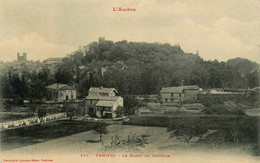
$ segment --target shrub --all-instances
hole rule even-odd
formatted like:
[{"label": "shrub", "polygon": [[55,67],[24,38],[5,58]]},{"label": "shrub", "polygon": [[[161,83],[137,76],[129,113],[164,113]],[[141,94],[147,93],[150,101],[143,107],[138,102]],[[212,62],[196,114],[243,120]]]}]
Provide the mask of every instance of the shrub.
[{"label": "shrub", "polygon": [[108,134],[109,131],[106,129],[106,125],[102,124],[98,124],[94,129],[94,133],[99,135],[100,138],[99,141],[102,142],[102,135],[104,134]]},{"label": "shrub", "polygon": [[110,145],[105,146],[106,149],[113,150],[119,149],[130,150],[137,150],[138,147],[145,147],[145,144],[148,144],[147,140],[150,135],[140,135],[132,134],[130,131],[130,133],[126,139],[122,139],[117,135],[111,137],[111,140]]},{"label": "shrub", "polygon": [[231,123],[233,124],[229,127],[225,129],[225,140],[227,143],[231,143],[237,146],[240,144],[253,142],[257,142],[258,136],[258,126],[257,122],[251,119],[240,119],[235,123]]},{"label": "shrub", "polygon": [[125,96],[124,99],[124,104],[125,114],[128,115],[133,115],[137,109],[137,108],[141,106],[141,105],[136,98],[135,98],[131,96]]},{"label": "shrub", "polygon": [[183,141],[187,143],[191,142],[190,141],[193,137],[197,137],[201,138],[203,134],[205,134],[208,130],[207,124],[206,124],[201,121],[197,119],[190,119],[189,121],[183,120],[182,121],[173,123],[168,126],[167,131],[171,132],[170,138],[176,137],[178,140]]}]

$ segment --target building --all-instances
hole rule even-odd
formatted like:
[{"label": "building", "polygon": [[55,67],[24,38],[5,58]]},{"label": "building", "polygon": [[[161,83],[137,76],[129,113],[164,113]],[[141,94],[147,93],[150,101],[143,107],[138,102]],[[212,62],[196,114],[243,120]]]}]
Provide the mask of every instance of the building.
[{"label": "building", "polygon": [[105,42],[105,37],[99,37],[98,39],[99,43],[101,43]]},{"label": "building", "polygon": [[116,96],[117,90],[114,88],[93,87],[92,86],[89,90],[89,94],[86,98],[86,107],[85,109],[87,114],[91,116],[96,116],[100,118],[103,117],[110,117],[114,118],[118,116],[117,110],[123,109],[123,98],[119,96]]},{"label": "building", "polygon": [[180,103],[187,102],[196,102],[198,97],[199,89],[200,89],[198,86],[194,85],[191,85],[189,86],[170,87],[163,87],[160,92],[160,98],[162,103],[165,104]]},{"label": "building", "polygon": [[48,64],[46,65],[50,64],[54,64],[62,62],[62,58],[56,57],[51,57],[53,58],[49,58],[45,60],[44,59],[44,64]]},{"label": "building", "polygon": [[55,83],[46,87],[47,91],[47,100],[59,102],[65,101],[74,100],[76,99],[77,93],[76,89],[65,84]]},{"label": "building", "polygon": [[114,88],[105,88],[101,86],[99,87],[92,87],[90,88],[88,93],[90,93],[87,95],[91,96],[95,95],[106,96],[115,96],[118,91]]},{"label": "building", "polygon": [[20,53],[17,53],[17,61],[20,62],[26,62],[27,60],[27,53],[23,53],[23,56],[20,56]]}]

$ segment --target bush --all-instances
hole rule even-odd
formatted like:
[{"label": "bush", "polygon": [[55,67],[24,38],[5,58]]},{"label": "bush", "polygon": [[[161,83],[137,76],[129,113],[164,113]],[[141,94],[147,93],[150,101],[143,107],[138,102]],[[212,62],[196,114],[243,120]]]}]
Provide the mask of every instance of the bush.
[{"label": "bush", "polygon": [[125,112],[123,107],[118,107],[120,108],[117,108],[116,112],[115,110],[116,116],[116,117],[120,117],[125,114],[123,113]]},{"label": "bush", "polygon": [[104,134],[108,134],[109,131],[106,129],[106,125],[102,124],[98,124],[94,129],[94,133],[99,135],[100,138],[99,141],[102,142],[102,135]]},{"label": "bush", "polygon": [[81,110],[79,106],[76,106],[72,104],[66,103],[65,102],[63,110],[67,113],[67,119],[68,117],[71,123],[73,116],[80,115],[81,114]]},{"label": "bush", "polygon": [[37,110],[37,106],[35,104],[31,104],[29,107],[29,110],[33,112],[34,114]]},{"label": "bush", "polygon": [[140,147],[145,147],[145,144],[148,144],[147,140],[150,135],[140,135],[132,134],[130,131],[130,133],[127,138],[128,139],[122,139],[117,135],[111,137],[111,141],[110,145],[105,146],[106,149],[113,150],[119,149],[128,150],[137,150],[139,146]]},{"label": "bush", "polygon": [[242,108],[228,107],[225,106],[220,104],[216,104],[216,105],[209,107],[205,108],[202,112],[206,113],[204,114],[213,115],[234,115],[241,116],[246,115],[243,109]]},{"label": "bush", "polygon": [[227,143],[231,143],[238,147],[239,144],[248,143],[253,143],[257,142],[258,138],[258,130],[259,130],[257,121],[255,121],[252,119],[240,119],[235,123],[234,123],[229,127],[225,129],[225,140]]},{"label": "bush", "polygon": [[173,123],[168,126],[167,131],[171,132],[170,138],[177,137],[178,140],[183,141],[187,143],[191,142],[190,141],[193,137],[197,137],[201,138],[203,134],[204,134],[208,131],[208,127],[207,124],[203,123],[201,120],[197,119],[193,119],[188,121],[186,120],[181,120],[183,121]]},{"label": "bush", "polygon": [[124,99],[124,105],[125,111],[125,115],[131,115],[135,114],[136,111],[138,107],[142,106],[141,105],[138,101],[137,99],[132,96],[125,96]]}]

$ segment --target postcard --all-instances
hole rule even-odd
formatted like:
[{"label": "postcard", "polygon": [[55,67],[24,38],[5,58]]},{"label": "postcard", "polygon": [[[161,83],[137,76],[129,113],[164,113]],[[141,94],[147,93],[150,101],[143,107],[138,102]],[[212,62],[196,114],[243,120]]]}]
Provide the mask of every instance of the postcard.
[{"label": "postcard", "polygon": [[259,138],[260,126],[260,57],[259,53],[260,5],[259,0],[196,0],[81,0],[1,0],[0,5],[0,148],[2,163],[21,162],[30,163],[133,162],[185,162],[190,163],[259,162],[260,150]]}]

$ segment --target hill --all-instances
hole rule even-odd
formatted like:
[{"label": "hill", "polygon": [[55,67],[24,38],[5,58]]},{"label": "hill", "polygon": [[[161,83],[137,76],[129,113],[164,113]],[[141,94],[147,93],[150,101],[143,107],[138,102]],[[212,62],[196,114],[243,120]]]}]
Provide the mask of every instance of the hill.
[{"label": "hill", "polygon": [[[121,94],[153,94],[158,93],[163,86],[197,85],[203,88],[251,88],[259,86],[259,65],[246,59],[237,58],[229,60],[226,62],[220,62],[216,60],[212,61],[206,61],[201,58],[199,54],[185,53],[179,45],[175,45],[155,43],[133,42],[121,41],[117,42],[107,41],[103,41],[99,42],[94,42],[78,50],[66,58],[60,69],[67,73],[71,72],[74,76],[81,93],[85,94],[88,87],[101,85],[109,87],[114,87],[118,89]],[[60,81],[66,81],[66,83],[73,82],[69,79],[63,79]]]},{"label": "hill", "polygon": [[[78,90],[80,97],[85,97],[89,88],[92,86],[114,87],[119,91],[120,95],[145,94],[156,94],[165,86],[193,85],[197,85],[203,88],[253,88],[259,86],[260,69],[259,65],[246,59],[237,58],[229,60],[226,62],[220,62],[216,60],[212,61],[206,61],[201,58],[199,54],[185,53],[179,45],[175,45],[155,43],[133,42],[122,41],[116,42],[101,40],[98,42],[93,42],[86,46],[80,48],[63,59],[62,63],[56,66],[54,71],[43,65],[41,72],[24,75],[20,78],[9,69],[6,73],[1,75],[4,79],[2,85],[4,92],[2,93],[3,97],[17,97],[17,94],[13,93],[16,87],[20,87],[19,83],[27,89],[27,94],[23,94],[21,98],[25,99],[29,97],[36,98],[44,97],[44,89],[47,84],[51,83],[51,81],[65,84],[74,85]],[[43,92],[42,95],[32,95],[32,88],[41,90],[37,92]],[[54,72],[52,76],[50,72]],[[9,85],[7,89],[6,85]]]}]

